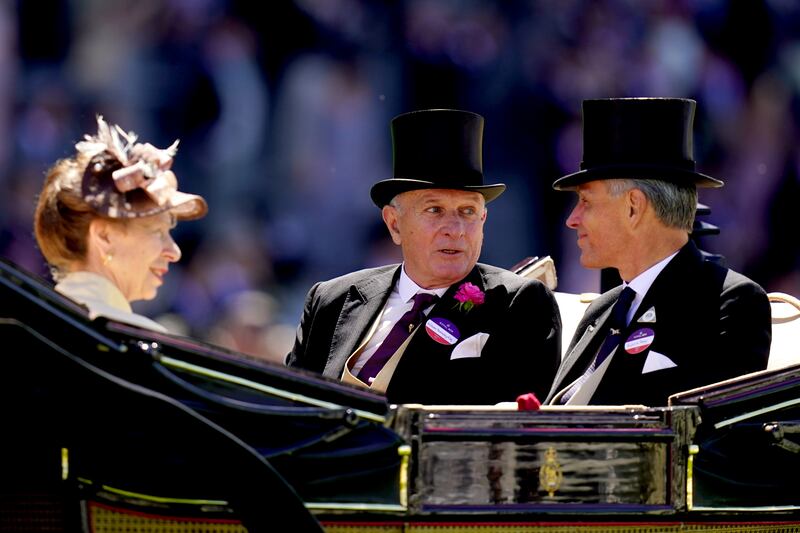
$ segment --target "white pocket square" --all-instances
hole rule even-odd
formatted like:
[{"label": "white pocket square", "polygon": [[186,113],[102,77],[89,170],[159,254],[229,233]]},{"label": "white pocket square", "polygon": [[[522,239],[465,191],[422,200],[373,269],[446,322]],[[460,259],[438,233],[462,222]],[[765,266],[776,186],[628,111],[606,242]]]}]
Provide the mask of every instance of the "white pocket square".
[{"label": "white pocket square", "polygon": [[650,373],[656,371],[671,368],[677,366],[670,358],[658,352],[651,350],[648,355],[643,368],[642,374]]},{"label": "white pocket square", "polygon": [[471,336],[456,345],[451,354],[450,359],[471,358],[480,357],[482,349],[489,337],[489,334],[481,332]]},{"label": "white pocket square", "polygon": [[656,323],[656,312],[654,306],[648,309],[638,320],[637,322],[644,323]]}]

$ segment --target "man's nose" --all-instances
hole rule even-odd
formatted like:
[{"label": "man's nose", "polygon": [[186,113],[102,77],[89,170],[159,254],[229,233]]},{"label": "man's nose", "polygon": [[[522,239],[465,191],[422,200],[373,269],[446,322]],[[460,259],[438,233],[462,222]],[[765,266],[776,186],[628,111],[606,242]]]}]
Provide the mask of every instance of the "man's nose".
[{"label": "man's nose", "polygon": [[579,224],[580,220],[579,206],[576,205],[572,210],[569,216],[566,221],[566,226],[572,229],[577,229]]},{"label": "man's nose", "polygon": [[466,222],[457,213],[446,215],[443,227],[446,234],[450,236],[459,237],[463,236],[465,233]]}]

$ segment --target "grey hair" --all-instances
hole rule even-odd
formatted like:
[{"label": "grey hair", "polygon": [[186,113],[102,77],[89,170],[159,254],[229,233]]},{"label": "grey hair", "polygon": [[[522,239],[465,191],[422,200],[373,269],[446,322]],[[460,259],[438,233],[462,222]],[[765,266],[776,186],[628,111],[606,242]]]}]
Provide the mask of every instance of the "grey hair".
[{"label": "grey hair", "polygon": [[658,219],[667,226],[686,230],[690,233],[692,232],[697,205],[697,191],[695,185],[678,185],[667,181],[652,179],[613,179],[607,181],[608,192],[613,196],[618,196],[632,189],[639,189],[652,204]]},{"label": "grey hair", "polygon": [[401,194],[396,194],[390,201],[388,205],[394,208],[399,211],[403,210],[402,209],[401,203],[398,199],[400,195]]}]

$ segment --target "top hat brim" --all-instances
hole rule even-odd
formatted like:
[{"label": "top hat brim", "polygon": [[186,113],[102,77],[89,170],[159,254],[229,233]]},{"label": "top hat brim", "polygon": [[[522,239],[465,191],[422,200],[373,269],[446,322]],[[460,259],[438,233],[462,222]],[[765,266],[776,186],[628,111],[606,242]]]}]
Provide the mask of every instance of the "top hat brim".
[{"label": "top hat brim", "polygon": [[552,185],[553,189],[561,191],[569,191],[581,184],[596,180],[613,179],[654,179],[666,181],[679,185],[694,185],[699,188],[718,188],[723,186],[724,182],[715,178],[690,170],[679,168],[654,165],[610,165],[589,168],[559,178]]},{"label": "top hat brim", "polygon": [[395,196],[401,193],[414,190],[431,189],[449,189],[480,193],[484,198],[486,203],[488,203],[496,198],[505,191],[506,185],[501,183],[497,184],[482,185],[477,186],[435,183],[431,181],[403,178],[392,178],[376,182],[372,187],[370,193],[371,198],[378,207],[382,208],[390,203]]}]

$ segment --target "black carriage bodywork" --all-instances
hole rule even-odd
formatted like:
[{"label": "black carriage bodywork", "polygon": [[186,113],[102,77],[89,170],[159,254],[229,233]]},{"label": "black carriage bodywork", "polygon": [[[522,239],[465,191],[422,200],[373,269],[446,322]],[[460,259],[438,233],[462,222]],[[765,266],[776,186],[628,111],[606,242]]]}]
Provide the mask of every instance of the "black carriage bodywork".
[{"label": "black carriage bodywork", "polygon": [[0,264],[0,327],[4,340],[0,396],[6,431],[2,443],[4,482],[0,499],[0,524],[16,520],[13,531],[43,531],[23,527],[34,515],[87,531],[111,531],[102,524],[133,515],[144,521],[179,520],[260,531],[286,520],[294,531],[319,529],[318,521],[329,531],[493,530],[526,531],[554,528],[635,530],[646,525],[653,531],[685,531],[726,523],[749,523],[760,531],[800,525],[800,498],[794,477],[800,469],[800,367],[766,371],[676,395],[668,407],[547,408],[529,413],[490,407],[389,406],[379,395],[312,374],[254,360],[189,339],[146,331],[101,319],[90,322],[84,309],[54,292],[49,285],[4,260]]},{"label": "black carriage bodywork", "polygon": [[[389,408],[382,397],[311,375],[241,357],[202,343],[102,320],[90,321],[84,308],[54,292],[49,285],[4,261],[0,263],[0,329],[4,342],[0,392],[7,431],[0,443],[6,482],[0,498],[0,531],[5,520],[11,531],[24,531],[21,524],[47,518],[69,531],[90,518],[86,505],[114,507],[137,513],[201,519],[222,524],[261,524],[283,518],[302,529],[309,504],[399,509],[399,476],[403,440],[385,425]],[[156,398],[162,405],[146,405],[135,393],[148,400]],[[28,505],[33,498],[43,498],[41,509]],[[170,417],[169,409],[180,410],[178,422]],[[306,524],[309,530],[320,529],[313,518]],[[201,429],[186,429],[185,419]],[[246,482],[255,476],[263,485]]]}]

